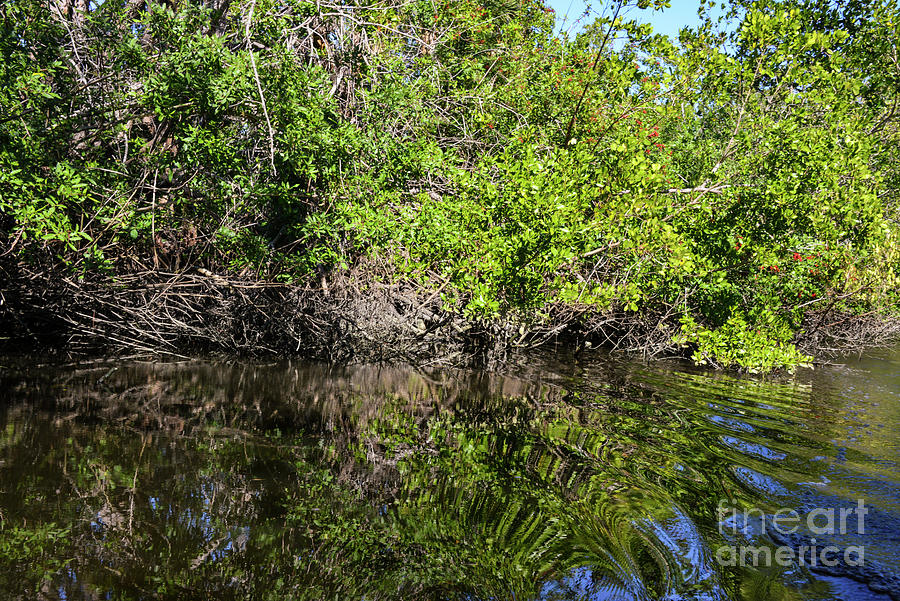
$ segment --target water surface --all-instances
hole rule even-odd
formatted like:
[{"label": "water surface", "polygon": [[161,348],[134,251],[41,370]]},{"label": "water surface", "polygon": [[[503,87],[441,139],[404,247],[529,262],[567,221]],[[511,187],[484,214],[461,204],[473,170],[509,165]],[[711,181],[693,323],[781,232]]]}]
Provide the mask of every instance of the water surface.
[{"label": "water surface", "polygon": [[[538,358],[506,377],[475,372],[367,366],[340,368],[309,364],[95,362],[63,365],[7,358],[0,363],[0,599],[742,599],[750,600],[900,599],[900,363],[888,356],[768,381],[606,358],[584,365]],[[817,509],[852,516],[843,531],[811,529],[806,518]],[[797,510],[801,526],[788,533],[772,527],[776,511]],[[837,566],[810,565],[830,545]],[[764,557],[780,550],[795,554],[782,565]],[[851,512],[864,500],[864,533]],[[761,559],[732,562],[746,548]]]}]

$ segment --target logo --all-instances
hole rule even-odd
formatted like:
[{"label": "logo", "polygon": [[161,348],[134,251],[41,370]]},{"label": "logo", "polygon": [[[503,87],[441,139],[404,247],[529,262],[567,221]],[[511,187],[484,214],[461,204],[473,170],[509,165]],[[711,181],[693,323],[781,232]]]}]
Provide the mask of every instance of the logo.
[{"label": "logo", "polygon": [[[802,517],[795,509],[781,508],[772,515],[757,507],[741,510],[727,506],[726,501],[720,501],[718,508],[719,533],[724,537],[734,537],[751,531],[753,536],[766,536],[779,541],[787,540],[798,541],[796,545],[761,545],[723,544],[717,548],[715,554],[718,564],[722,566],[789,567],[793,565],[834,567],[840,564],[853,567],[865,565],[865,545],[837,546],[834,542],[834,535],[865,534],[865,518],[868,512],[863,499],[858,499],[856,506],[835,508],[831,507],[816,507]],[[821,542],[817,536],[826,538],[827,542]]]}]

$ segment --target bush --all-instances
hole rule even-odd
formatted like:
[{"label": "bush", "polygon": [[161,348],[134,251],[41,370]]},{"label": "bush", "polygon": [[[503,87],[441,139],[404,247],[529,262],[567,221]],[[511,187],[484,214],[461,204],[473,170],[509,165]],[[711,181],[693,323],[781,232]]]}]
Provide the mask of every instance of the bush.
[{"label": "bush", "polygon": [[[446,309],[477,319],[513,318],[539,322],[563,306],[576,315],[615,311],[637,316],[664,315],[672,344],[694,344],[699,360],[760,370],[809,362],[792,347],[809,315],[818,312],[862,313],[897,310],[897,93],[900,74],[883,51],[897,45],[898,7],[881,1],[841,7],[816,0],[735,0],[728,6],[735,28],[722,33],[710,17],[672,41],[626,18],[600,18],[573,38],[554,34],[553,13],[537,1],[396,2],[373,9],[344,3],[321,15],[318,3],[245,0],[215,10],[202,3],[102,4],[50,13],[38,0],[16,0],[0,6],[0,225],[10,250],[27,261],[50,255],[73,271],[210,268],[296,282],[376,256],[392,277],[440,294]],[[660,9],[663,2],[638,2],[643,9]]]}]

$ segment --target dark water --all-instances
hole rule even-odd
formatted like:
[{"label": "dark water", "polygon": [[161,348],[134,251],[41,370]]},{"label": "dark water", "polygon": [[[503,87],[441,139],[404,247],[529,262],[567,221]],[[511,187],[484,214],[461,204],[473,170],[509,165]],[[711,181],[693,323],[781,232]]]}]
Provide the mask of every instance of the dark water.
[{"label": "dark water", "polygon": [[22,359],[0,359],[0,599],[744,599],[749,600],[900,599],[900,360],[891,355],[770,382],[608,359],[584,367],[537,359],[512,376],[392,367],[331,368],[308,364],[156,363],[135,362],[53,365]]}]

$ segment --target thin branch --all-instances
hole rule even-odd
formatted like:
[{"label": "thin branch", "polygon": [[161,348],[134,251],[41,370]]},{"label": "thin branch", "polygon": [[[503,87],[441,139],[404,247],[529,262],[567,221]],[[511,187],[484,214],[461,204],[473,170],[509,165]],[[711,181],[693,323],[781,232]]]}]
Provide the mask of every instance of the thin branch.
[{"label": "thin branch", "polygon": [[[624,0],[618,0],[615,12],[598,50],[593,64],[591,68],[591,72],[597,71],[604,50],[610,35],[614,29],[616,20],[624,4]],[[565,146],[569,143],[576,119],[588,90],[592,80],[588,77],[567,127],[563,145]]]},{"label": "thin branch", "polygon": [[260,80],[259,75],[250,40],[251,31],[250,31],[256,0],[252,0],[247,20],[245,26],[245,33],[248,50],[256,84],[268,130],[269,145],[270,153],[270,164],[274,175],[277,175],[274,159],[275,154],[274,143],[274,132],[270,118],[268,113],[267,106]]}]

